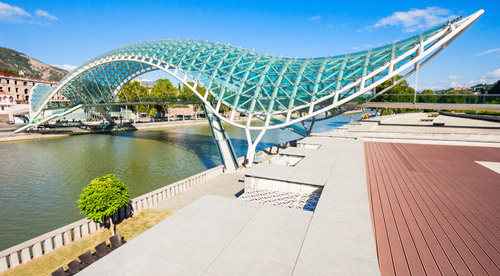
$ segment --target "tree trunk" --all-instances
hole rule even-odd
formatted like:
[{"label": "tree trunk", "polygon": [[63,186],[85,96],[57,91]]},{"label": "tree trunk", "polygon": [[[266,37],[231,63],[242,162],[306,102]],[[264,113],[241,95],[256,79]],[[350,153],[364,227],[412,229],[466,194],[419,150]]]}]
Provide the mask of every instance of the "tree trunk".
[{"label": "tree trunk", "polygon": [[115,234],[115,224],[113,223],[112,216],[109,216],[110,229],[112,234],[113,237]]}]

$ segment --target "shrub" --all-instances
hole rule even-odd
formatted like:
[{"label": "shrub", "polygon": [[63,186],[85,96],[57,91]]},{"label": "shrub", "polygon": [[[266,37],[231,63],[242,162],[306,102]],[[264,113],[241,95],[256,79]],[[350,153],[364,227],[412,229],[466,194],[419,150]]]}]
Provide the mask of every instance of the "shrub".
[{"label": "shrub", "polygon": [[93,221],[102,223],[105,218],[108,217],[112,233],[114,236],[114,225],[112,219],[112,215],[120,208],[129,204],[130,200],[129,188],[113,174],[109,174],[104,176],[94,179],[82,190],[83,192],[77,202],[82,214],[86,215]]}]

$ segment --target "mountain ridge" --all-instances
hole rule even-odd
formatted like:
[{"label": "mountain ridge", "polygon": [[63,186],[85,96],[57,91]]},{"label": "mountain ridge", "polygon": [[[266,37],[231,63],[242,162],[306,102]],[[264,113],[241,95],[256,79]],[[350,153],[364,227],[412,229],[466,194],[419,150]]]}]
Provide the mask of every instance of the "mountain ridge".
[{"label": "mountain ridge", "polygon": [[26,77],[48,80],[53,81],[60,81],[69,71],[47,64],[18,51],[0,46],[0,67],[6,68],[18,73],[22,71]]}]

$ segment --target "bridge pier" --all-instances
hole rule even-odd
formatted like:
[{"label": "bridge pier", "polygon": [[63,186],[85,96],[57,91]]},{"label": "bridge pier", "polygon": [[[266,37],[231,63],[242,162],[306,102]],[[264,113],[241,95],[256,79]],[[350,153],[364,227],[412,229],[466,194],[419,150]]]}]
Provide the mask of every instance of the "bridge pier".
[{"label": "bridge pier", "polygon": [[251,134],[249,129],[245,129],[246,136],[248,145],[246,158],[245,159],[245,166],[249,168],[250,167],[252,167],[255,155],[257,145],[259,143],[266,131],[266,129],[261,130],[261,131],[256,139],[252,143],[252,139]]},{"label": "bridge pier", "polygon": [[102,114],[104,119],[110,123],[111,125],[115,125],[116,124],[109,113],[105,110],[103,106],[96,106],[97,111]]},{"label": "bridge pier", "polygon": [[212,135],[218,150],[219,155],[225,167],[225,171],[237,171],[239,168],[238,160],[235,153],[231,143],[230,139],[225,130],[220,119],[210,110],[204,106],[205,113],[209,123]]}]

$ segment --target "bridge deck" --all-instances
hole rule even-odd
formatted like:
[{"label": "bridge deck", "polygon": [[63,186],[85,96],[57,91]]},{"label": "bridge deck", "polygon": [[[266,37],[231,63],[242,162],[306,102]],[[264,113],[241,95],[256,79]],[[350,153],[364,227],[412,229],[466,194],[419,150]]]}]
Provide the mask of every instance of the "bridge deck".
[{"label": "bridge deck", "polygon": [[500,148],[405,144],[365,142],[367,178],[380,267],[382,275],[440,275],[500,275],[500,174],[474,161],[500,162]]}]

